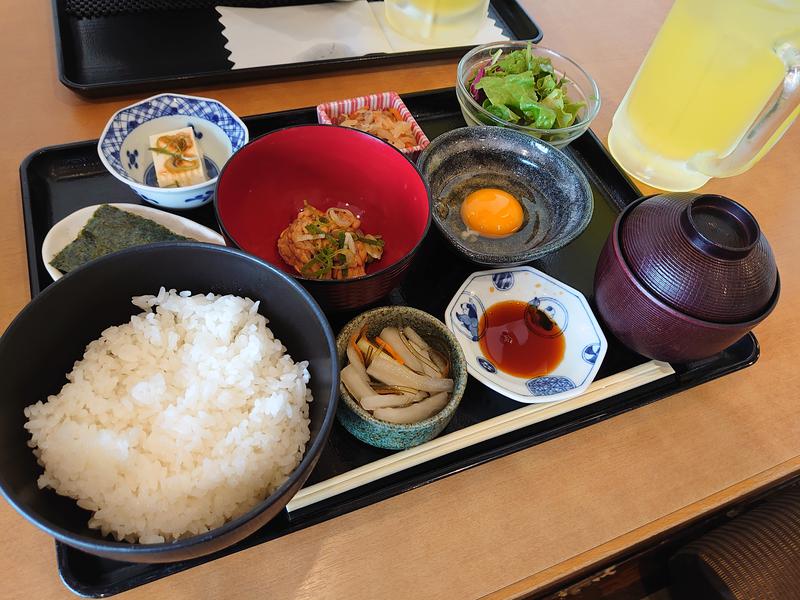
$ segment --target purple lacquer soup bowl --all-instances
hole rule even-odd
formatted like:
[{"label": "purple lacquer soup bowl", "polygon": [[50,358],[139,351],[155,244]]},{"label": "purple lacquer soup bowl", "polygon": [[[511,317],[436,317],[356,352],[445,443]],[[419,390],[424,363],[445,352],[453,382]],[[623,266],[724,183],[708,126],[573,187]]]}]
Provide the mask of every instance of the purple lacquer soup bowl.
[{"label": "purple lacquer soup bowl", "polygon": [[[776,269],[774,275],[774,289],[764,304],[749,319],[732,322],[709,320],[688,313],[691,309],[676,307],[646,284],[647,277],[641,277],[626,255],[624,228],[628,225],[631,213],[650,199],[646,197],[636,201],[625,209],[619,216],[600,255],[595,274],[595,299],[599,314],[607,327],[622,343],[640,354],[653,359],[677,363],[701,359],[717,354],[740,339],[770,314],[777,303],[780,292],[780,282]],[[686,273],[697,273],[696,265],[686,264],[684,269],[673,270],[675,279],[672,283],[679,287],[714,288],[700,277],[685,277]],[[730,248],[723,245],[715,246],[713,240],[704,239],[696,243],[697,249],[706,255],[723,256]],[[730,212],[738,219],[744,213],[753,222],[746,222],[746,230],[761,232],[749,212]],[[708,203],[709,196],[696,195],[686,199],[688,212],[693,201]],[[651,268],[657,267],[658,256],[637,263],[640,270],[645,263]],[[741,267],[741,262],[746,256],[731,257],[731,271]],[[714,301],[705,293],[705,302]],[[742,244],[752,244],[752,240],[743,240]],[[649,235],[645,230],[638,235]]]}]

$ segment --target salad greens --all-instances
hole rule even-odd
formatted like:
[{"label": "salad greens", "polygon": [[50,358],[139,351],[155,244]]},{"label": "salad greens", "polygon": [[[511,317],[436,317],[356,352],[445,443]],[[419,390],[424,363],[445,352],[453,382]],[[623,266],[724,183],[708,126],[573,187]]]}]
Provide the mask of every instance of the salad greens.
[{"label": "salad greens", "polygon": [[469,89],[474,99],[493,115],[511,123],[543,129],[555,129],[568,127],[576,122],[578,111],[584,106],[584,102],[571,102],[562,86],[566,80],[563,75],[559,77],[555,72],[549,57],[534,56],[529,42],[525,50],[516,50],[504,56],[502,50],[496,51],[489,65],[479,68],[469,82]]}]

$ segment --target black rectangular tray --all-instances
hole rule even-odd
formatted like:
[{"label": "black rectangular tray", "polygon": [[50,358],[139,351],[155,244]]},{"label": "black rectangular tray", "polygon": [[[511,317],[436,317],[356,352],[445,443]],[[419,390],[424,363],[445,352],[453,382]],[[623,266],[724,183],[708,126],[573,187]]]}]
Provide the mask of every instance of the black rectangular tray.
[{"label": "black rectangular tray", "polygon": [[[128,564],[95,557],[57,543],[58,570],[66,586],[75,593],[95,597],[111,595],[335,517],[458,472],[592,424],[753,364],[760,353],[755,337],[750,334],[722,353],[704,361],[674,366],[674,374],[576,410],[454,452],[311,505],[281,515],[247,539],[219,553],[191,561],[154,565]],[[20,167],[31,292],[35,295],[51,282],[39,255],[42,241],[51,225],[77,209],[102,202],[140,202],[139,197],[107,173],[97,157],[95,141],[43,148],[31,154]],[[578,239],[549,258],[531,264],[583,292],[591,301],[593,275],[597,256],[620,209],[638,197],[639,192],[615,164],[591,130],[572,143],[566,151],[588,177],[596,203],[590,225]],[[454,291],[475,267],[453,252],[436,228],[431,228],[402,286],[392,292],[385,302],[417,306],[441,318]],[[360,443],[336,423],[319,461],[306,486],[315,484],[392,454]],[[405,102],[429,138],[464,124],[453,89],[404,96]],[[443,434],[447,434],[521,407],[471,379],[458,411]],[[315,121],[315,110],[309,108],[245,118],[252,138],[278,128]],[[610,345],[597,379],[603,378],[644,363],[648,360],[630,351],[606,332]],[[216,228],[211,205],[180,214]],[[353,314],[328,314],[334,329],[339,329]],[[427,285],[434,277],[438,284]]]},{"label": "black rectangular tray", "polygon": [[[55,41],[59,79],[66,86],[83,95],[95,97],[180,87],[231,83],[247,80],[323,72],[358,67],[370,67],[460,57],[469,47],[455,47],[431,50],[372,54],[366,56],[247,68],[234,70],[214,5],[267,6],[299,5],[333,0],[165,0],[156,1],[136,0],[52,0]],[[539,41],[543,36],[537,25],[516,0],[490,0],[490,11],[506,34],[513,39]]]}]

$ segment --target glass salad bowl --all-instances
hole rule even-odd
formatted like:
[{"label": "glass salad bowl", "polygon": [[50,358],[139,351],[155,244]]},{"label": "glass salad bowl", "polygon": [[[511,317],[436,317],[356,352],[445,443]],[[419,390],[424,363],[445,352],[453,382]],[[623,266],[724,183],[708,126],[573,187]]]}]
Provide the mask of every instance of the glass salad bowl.
[{"label": "glass salad bowl", "polygon": [[[561,149],[585,132],[598,113],[601,104],[599,90],[593,78],[573,60],[553,50],[533,45],[526,41],[504,41],[479,46],[467,53],[458,64],[456,88],[457,98],[467,125],[492,125],[510,128],[533,136]],[[474,86],[476,75],[479,82],[485,76],[488,68],[494,89],[479,89]],[[532,73],[536,99],[530,94],[531,84],[525,84],[526,72]],[[545,58],[549,59],[553,72],[541,71],[538,66]],[[514,80],[504,81],[506,72],[514,74]],[[504,99],[508,104],[492,103],[490,97],[497,101]],[[510,60],[509,56],[515,51],[522,52]],[[543,80],[550,74],[552,80]]]}]

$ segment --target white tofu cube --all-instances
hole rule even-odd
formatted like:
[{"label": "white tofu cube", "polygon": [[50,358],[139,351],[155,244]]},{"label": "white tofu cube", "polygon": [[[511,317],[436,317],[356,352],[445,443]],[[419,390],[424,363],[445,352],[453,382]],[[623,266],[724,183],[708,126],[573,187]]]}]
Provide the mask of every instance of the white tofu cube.
[{"label": "white tofu cube", "polygon": [[150,147],[153,158],[157,180],[159,187],[186,187],[207,181],[208,177],[205,170],[202,151],[197,143],[191,126],[166,132],[150,135]]}]

